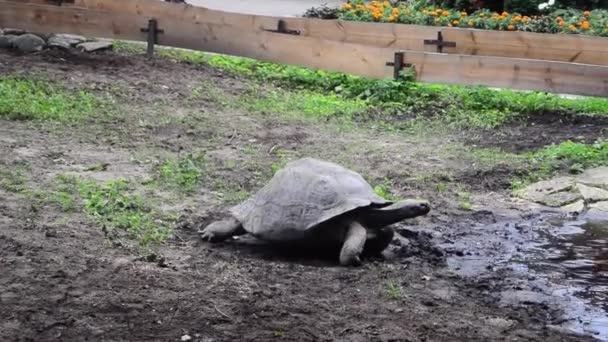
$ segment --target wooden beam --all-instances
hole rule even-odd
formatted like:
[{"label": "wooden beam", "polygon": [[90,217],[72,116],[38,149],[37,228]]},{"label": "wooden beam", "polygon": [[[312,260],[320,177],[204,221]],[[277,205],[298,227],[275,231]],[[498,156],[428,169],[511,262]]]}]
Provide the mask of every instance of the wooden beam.
[{"label": "wooden beam", "polygon": [[[163,20],[181,20],[207,24],[228,25],[246,30],[275,29],[280,18],[285,21],[288,29],[300,31],[303,36],[383,47],[388,47],[399,50],[436,51],[436,46],[423,44],[424,39],[437,39],[437,32],[442,32],[444,40],[455,42],[457,47],[445,47],[442,52],[455,54],[525,58],[603,65],[608,65],[608,38],[579,35],[547,34],[454,28],[382,23],[378,23],[302,18],[285,18],[269,16],[233,13],[198,7],[187,4],[177,4],[154,0],[75,0],[75,6],[133,15],[143,15]],[[49,0],[28,0],[44,2]]]},{"label": "wooden beam", "polygon": [[549,60],[601,65],[608,65],[608,38],[581,35],[547,34],[524,32],[492,31],[488,30],[453,28],[442,28],[443,40],[456,42],[457,46],[453,48],[444,48],[444,52],[471,55],[484,55]]},{"label": "wooden beam", "polygon": [[[262,31],[249,31],[230,25],[161,18],[158,26],[165,31],[159,37],[159,44],[169,46],[254,58],[260,60],[339,72],[380,79],[392,77],[393,67],[386,66],[386,62],[393,61],[395,49],[349,43],[315,37],[292,35]],[[431,53],[419,51],[405,51],[404,63],[414,64],[417,74],[417,80],[424,82],[500,87],[585,95],[608,96],[608,67],[582,64],[511,58]],[[98,37],[146,41],[146,34],[139,30],[146,27],[149,15],[121,15],[103,11],[78,8],[24,4],[0,0],[0,26],[19,28],[38,31],[72,33]]]}]

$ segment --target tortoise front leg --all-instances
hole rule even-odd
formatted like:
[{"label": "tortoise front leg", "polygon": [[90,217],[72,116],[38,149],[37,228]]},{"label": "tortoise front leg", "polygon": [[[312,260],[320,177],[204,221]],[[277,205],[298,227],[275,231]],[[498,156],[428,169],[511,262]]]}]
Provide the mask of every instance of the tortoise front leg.
[{"label": "tortoise front leg", "polygon": [[361,264],[360,257],[367,238],[367,233],[366,228],[356,221],[349,222],[349,226],[340,253],[340,264],[344,266],[358,266]]},{"label": "tortoise front leg", "polygon": [[213,222],[207,226],[202,230],[199,233],[202,239],[211,242],[220,242],[225,240],[235,235],[241,235],[246,234],[246,232],[239,221],[232,217],[230,218]]},{"label": "tortoise front leg", "polygon": [[392,227],[388,226],[380,229],[374,230],[368,230],[368,235],[367,240],[364,246],[363,254],[367,256],[379,256],[389,245],[392,241],[394,237],[395,233]]}]

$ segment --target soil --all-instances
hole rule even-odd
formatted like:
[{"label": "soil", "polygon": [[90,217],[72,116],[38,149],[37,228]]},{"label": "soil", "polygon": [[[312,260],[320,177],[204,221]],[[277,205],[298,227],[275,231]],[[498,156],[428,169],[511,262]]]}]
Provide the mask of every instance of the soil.
[{"label": "soil", "polygon": [[[49,51],[25,56],[0,51],[0,74],[41,74],[66,86],[112,96],[119,106],[115,116],[89,119],[85,124],[60,125],[49,123],[0,120],[0,167],[26,166],[26,185],[33,189],[49,189],[56,174],[69,172],[103,181],[123,177],[137,181],[152,176],[161,158],[203,150],[214,167],[194,196],[175,196],[159,190],[149,198],[180,214],[173,236],[155,251],[156,258],[143,258],[129,247],[109,243],[102,229],[81,212],[63,213],[55,204],[38,205],[25,195],[0,187],[0,339],[7,341],[72,341],[95,340],[168,341],[296,340],[305,341],[591,341],[595,339],[561,328],[571,318],[551,287],[528,275],[515,272],[501,262],[533,237],[533,230],[517,228],[516,222],[529,222],[539,210],[511,199],[499,189],[475,193],[473,211],[461,211],[450,191],[443,193],[421,182],[419,175],[448,169],[469,175],[473,166],[436,155],[446,138],[419,140],[394,134],[380,135],[362,128],[342,131],[332,125],[284,118],[270,113],[248,113],[238,108],[222,106],[214,96],[191,97],[193,90],[205,81],[233,96],[244,92],[250,81],[229,76],[207,67],[161,60],[149,61],[141,56],[121,56],[108,52],[83,55]],[[218,244],[201,242],[196,230],[223,215],[228,205],[215,195],[214,179],[252,191],[262,185],[271,164],[279,161],[278,150],[291,157],[306,155],[338,161],[377,181],[390,176],[398,195],[429,198],[433,208],[429,215],[396,225],[398,233],[383,259],[366,260],[360,268],[339,267],[336,260],[282,252],[247,237]],[[477,269],[451,264],[478,258]],[[89,166],[107,162],[106,171],[86,171]],[[491,183],[505,176],[489,174],[482,180]],[[556,130],[563,126],[546,124]]]},{"label": "soil", "polygon": [[593,143],[608,136],[608,116],[576,116],[558,111],[537,114],[518,122],[511,123],[495,130],[473,134],[465,139],[468,144],[496,148],[506,151],[517,153],[534,150],[546,145],[557,144],[568,140],[585,144]]}]

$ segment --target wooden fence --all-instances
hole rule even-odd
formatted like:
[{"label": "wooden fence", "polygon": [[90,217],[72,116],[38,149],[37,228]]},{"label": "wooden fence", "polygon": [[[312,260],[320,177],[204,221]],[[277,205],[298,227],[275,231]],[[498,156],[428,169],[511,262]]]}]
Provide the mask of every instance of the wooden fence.
[{"label": "wooden fence", "polygon": [[[0,0],[0,26],[42,32],[72,33],[95,37],[147,41],[148,34],[144,29],[149,26],[149,19],[154,19],[161,30],[158,34],[156,44],[234,55],[267,61],[347,73],[374,78],[393,77],[394,68],[388,64],[394,61],[396,52],[403,52],[403,62],[415,68],[417,81],[449,84],[476,85],[583,95],[608,96],[608,39],[588,36],[495,31],[382,23],[371,23],[301,18],[287,18],[231,13],[187,5],[150,0]],[[277,33],[280,21],[283,31]]]}]

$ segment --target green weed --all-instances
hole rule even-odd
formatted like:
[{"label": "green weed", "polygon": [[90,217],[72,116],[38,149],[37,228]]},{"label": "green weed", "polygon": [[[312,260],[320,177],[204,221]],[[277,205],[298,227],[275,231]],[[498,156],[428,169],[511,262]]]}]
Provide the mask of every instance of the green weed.
[{"label": "green weed", "polygon": [[463,210],[467,210],[467,211],[472,209],[471,195],[469,192],[463,191],[459,191],[457,194],[459,202],[459,208]]},{"label": "green weed", "polygon": [[391,189],[391,185],[390,180],[389,180],[385,178],[382,182],[374,187],[374,192],[380,197],[388,201],[396,201],[397,199],[394,195]]},{"label": "green weed", "polygon": [[128,182],[120,179],[101,184],[75,176],[59,175],[56,179],[56,189],[53,193],[53,200],[59,204],[65,211],[72,210],[76,207],[76,200],[80,201],[86,213],[104,227],[104,231],[111,239],[116,233],[125,232],[130,237],[136,239],[140,247],[146,248],[152,244],[160,244],[169,236],[170,230],[160,216],[146,202],[142,197],[133,194]]},{"label": "green weed", "polygon": [[402,296],[402,288],[399,284],[399,283],[393,280],[388,280],[385,285],[386,287],[385,291],[387,296],[391,299],[393,300],[397,300],[401,298]]},{"label": "green weed", "polygon": [[84,91],[70,91],[46,81],[39,79],[28,79],[11,76],[0,76],[0,117],[19,120],[50,120],[64,122],[77,121],[89,115],[99,108],[101,102],[93,95]]},{"label": "green weed", "polygon": [[195,156],[191,154],[186,156],[175,160],[171,159],[165,160],[160,169],[160,180],[165,184],[171,187],[177,188],[186,192],[193,191],[200,181],[203,174],[204,155]]},{"label": "green weed", "polygon": [[570,173],[578,173],[588,168],[608,165],[608,140],[599,140],[592,144],[577,143],[570,141],[566,141],[559,144],[546,147],[537,151],[531,152],[524,155],[529,164],[528,168],[530,172],[523,176],[517,177],[512,180],[512,189],[516,191],[533,182],[549,178],[555,175],[560,171],[566,171]]},{"label": "green weed", "polygon": [[1,187],[10,192],[19,193],[23,192],[27,190],[25,171],[25,167],[20,165],[16,166],[0,165],[0,187]]}]

